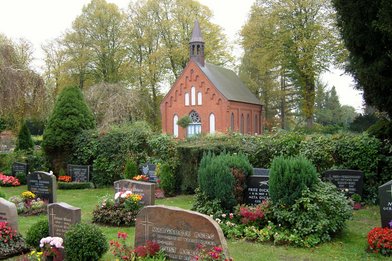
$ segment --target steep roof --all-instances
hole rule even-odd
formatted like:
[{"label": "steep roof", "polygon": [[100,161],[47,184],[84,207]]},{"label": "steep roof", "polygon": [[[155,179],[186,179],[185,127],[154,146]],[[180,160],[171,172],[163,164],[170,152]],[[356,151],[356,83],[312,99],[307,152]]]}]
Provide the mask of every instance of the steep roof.
[{"label": "steep roof", "polygon": [[259,100],[243,83],[235,73],[231,70],[214,65],[213,64],[205,63],[205,66],[201,66],[198,64],[200,68],[208,78],[215,86],[228,100],[248,103],[261,105]]},{"label": "steep roof", "polygon": [[192,31],[192,35],[191,38],[190,43],[195,42],[199,42],[204,43],[204,42],[201,32],[199,24],[197,20],[195,20],[194,25],[194,27]]}]

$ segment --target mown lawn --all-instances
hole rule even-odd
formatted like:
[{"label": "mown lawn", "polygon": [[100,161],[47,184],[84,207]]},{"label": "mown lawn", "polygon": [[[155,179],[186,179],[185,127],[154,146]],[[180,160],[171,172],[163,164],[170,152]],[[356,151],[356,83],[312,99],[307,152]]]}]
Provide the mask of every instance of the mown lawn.
[{"label": "mown lawn", "polygon": [[[369,253],[366,252],[367,241],[367,234],[374,226],[380,226],[380,216],[378,206],[370,206],[358,211],[354,211],[353,219],[347,223],[347,228],[331,242],[323,244],[314,248],[308,249],[285,246],[277,246],[270,244],[253,243],[240,240],[241,241],[229,240],[228,242],[230,254],[235,260],[253,261],[294,260],[304,260],[308,261],[315,260],[347,260],[351,261],[362,260],[390,260],[389,258]],[[71,190],[57,190],[57,202],[65,202],[71,205],[82,209],[82,222],[91,223],[92,216],[92,212],[96,205],[99,197],[108,194],[114,195],[114,188],[103,188],[99,189]],[[192,205],[193,197],[188,195],[183,195],[176,197],[156,200],[156,204],[180,207],[186,209],[190,209]],[[116,239],[118,231],[123,231],[129,233],[129,238],[133,241],[135,231],[133,227],[114,227],[100,226],[103,231],[109,240]],[[19,228],[21,233],[25,236],[27,231],[32,224],[41,219],[47,218],[45,215],[33,217],[19,217]],[[7,198],[27,190],[26,186],[18,187],[4,187],[0,188],[5,193]],[[114,260],[114,257],[109,252],[104,256],[103,260]]]}]

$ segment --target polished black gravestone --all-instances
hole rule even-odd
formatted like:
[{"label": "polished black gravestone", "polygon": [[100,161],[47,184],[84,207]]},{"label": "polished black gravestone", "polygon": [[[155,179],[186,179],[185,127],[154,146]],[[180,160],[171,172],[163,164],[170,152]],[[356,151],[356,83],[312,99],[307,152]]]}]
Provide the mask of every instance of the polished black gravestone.
[{"label": "polished black gravestone", "polygon": [[245,203],[249,205],[255,205],[260,204],[265,200],[269,198],[269,171],[268,169],[258,168],[254,168],[253,171],[253,175],[249,176],[247,179],[247,188],[245,192]]},{"label": "polished black gravestone", "polygon": [[326,180],[332,182],[336,187],[347,195],[350,196],[354,194],[358,194],[362,197],[363,179],[363,172],[358,170],[353,170],[341,169],[339,170],[329,170],[325,172],[323,176],[325,181]]},{"label": "polished black gravestone", "polygon": [[50,203],[52,203],[56,202],[57,194],[57,184],[55,175],[45,172],[41,171],[37,171],[27,175],[27,186],[28,190],[34,193],[38,197],[44,200],[46,200]]},{"label": "polished black gravestone", "polygon": [[379,200],[381,219],[381,226],[384,227],[392,227],[392,180],[380,186],[378,190],[379,192]]},{"label": "polished black gravestone", "polygon": [[25,163],[14,162],[12,165],[12,176],[16,177],[15,176],[19,173],[20,173],[24,174],[26,177],[28,174],[28,165],[29,164]]},{"label": "polished black gravestone", "polygon": [[78,165],[68,164],[67,167],[67,171],[68,175],[72,177],[72,182],[89,182],[90,180],[90,165]]},{"label": "polished black gravestone", "polygon": [[156,169],[156,165],[154,164],[146,163],[148,164],[143,165],[141,169],[143,174],[149,177],[149,181],[152,182],[157,182],[158,179],[155,173]]}]

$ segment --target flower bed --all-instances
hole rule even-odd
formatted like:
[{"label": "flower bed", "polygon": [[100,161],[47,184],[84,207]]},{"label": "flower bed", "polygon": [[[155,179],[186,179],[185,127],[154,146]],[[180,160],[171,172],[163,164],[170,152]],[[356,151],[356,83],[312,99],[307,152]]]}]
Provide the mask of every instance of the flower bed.
[{"label": "flower bed", "polygon": [[13,256],[22,254],[28,252],[29,250],[24,240],[20,234],[19,234],[9,226],[7,222],[0,222],[0,259],[4,259]]},{"label": "flower bed", "polygon": [[99,203],[96,208],[93,212],[93,222],[102,224],[118,226],[133,226],[135,223],[135,219],[137,214],[139,210],[142,206],[140,202],[141,202],[142,196],[138,194],[132,193],[132,191],[125,191],[116,193],[114,198],[108,195],[102,197]]},{"label": "flower bed", "polygon": [[47,206],[48,202],[45,200],[43,200],[38,197],[33,193],[29,191],[24,191],[26,192],[22,192],[20,196],[14,196],[10,198],[9,197],[9,201],[14,203],[16,205],[17,211],[19,215],[27,216],[36,215],[47,213]]},{"label": "flower bed", "polygon": [[390,256],[392,253],[392,228],[386,228],[376,227],[371,230],[368,234],[368,250],[369,252],[378,253],[385,256]]},{"label": "flower bed", "polygon": [[5,174],[1,172],[0,173],[0,186],[6,186],[10,187],[11,186],[20,186],[20,183],[18,179],[12,176],[3,175]]}]

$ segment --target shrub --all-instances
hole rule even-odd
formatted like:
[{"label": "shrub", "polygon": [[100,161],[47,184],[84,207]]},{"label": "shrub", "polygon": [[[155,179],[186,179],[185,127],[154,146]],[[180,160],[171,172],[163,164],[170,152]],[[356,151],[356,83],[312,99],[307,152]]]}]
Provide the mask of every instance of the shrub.
[{"label": "shrub", "polygon": [[286,158],[281,156],[274,159],[272,163],[269,176],[269,194],[274,204],[279,204],[290,205],[294,204],[295,200],[300,198],[302,194],[302,191],[308,188],[312,190],[313,186],[319,181],[315,167],[306,159],[302,157],[293,158],[295,157]]},{"label": "shrub", "polygon": [[386,228],[376,227],[371,230],[368,234],[368,250],[369,252],[378,253],[385,256],[390,256],[392,253],[392,228]]},{"label": "shrub", "polygon": [[58,182],[57,185],[58,185],[58,189],[70,190],[71,189],[89,189],[94,188],[94,184],[91,182]]},{"label": "shrub", "polygon": [[26,243],[37,250],[41,249],[40,248],[40,241],[41,239],[49,236],[49,224],[47,219],[45,219],[39,221],[35,223],[28,229],[26,237]]},{"label": "shrub", "polygon": [[273,214],[277,224],[281,224],[282,227],[290,231],[290,234],[294,234],[298,239],[293,243],[299,246],[311,247],[320,243],[331,240],[331,236],[343,230],[345,226],[345,221],[349,219],[352,214],[352,210],[348,203],[348,201],[343,194],[336,190],[336,186],[319,181],[314,187],[313,191],[307,188],[303,189],[301,196],[290,206],[275,205],[273,208]]},{"label": "shrub", "polygon": [[224,209],[230,210],[237,204],[241,204],[243,200],[243,192],[245,188],[245,181],[247,176],[251,174],[253,170],[245,155],[242,154],[238,155],[232,155],[223,153],[218,156],[209,153],[204,155],[203,159],[201,160],[198,172],[198,181],[201,192],[205,193],[210,200],[219,199]]},{"label": "shrub", "polygon": [[0,259],[4,259],[15,255],[19,255],[28,251],[29,250],[26,244],[21,235],[14,230],[9,226],[7,222],[0,222]]},{"label": "shrub", "polygon": [[159,178],[160,182],[159,184],[160,188],[162,188],[165,194],[165,196],[171,196],[175,195],[176,190],[175,189],[175,178],[173,173],[168,164],[165,163],[160,166]]},{"label": "shrub", "polygon": [[63,168],[65,164],[65,160],[71,155],[73,148],[73,141],[76,136],[84,130],[95,128],[95,122],[92,114],[84,99],[80,88],[76,87],[68,87],[63,90],[56,101],[53,112],[49,119],[48,124],[44,132],[42,145],[46,154],[50,160],[55,173],[58,173],[60,168]]},{"label": "shrub", "polygon": [[15,177],[19,182],[21,185],[26,185],[26,175],[23,173],[17,173],[15,176]]},{"label": "shrub", "polygon": [[64,246],[65,254],[68,260],[74,261],[83,260],[99,260],[108,249],[108,243],[106,237],[98,227],[94,225],[80,223],[73,226],[65,233],[64,240]]},{"label": "shrub", "polygon": [[124,178],[127,179],[131,179],[136,176],[137,176],[139,171],[136,162],[132,159],[128,159],[126,162],[124,173]]},{"label": "shrub", "polygon": [[15,150],[30,150],[34,148],[34,145],[29,128],[27,126],[26,122],[23,122],[20,129],[18,134],[17,141],[16,145]]},{"label": "shrub", "polygon": [[201,192],[199,188],[198,187],[195,191],[194,202],[192,208],[192,210],[211,216],[211,215],[215,217],[220,217],[224,212],[221,205],[221,200],[217,199],[210,200],[205,193]]}]

